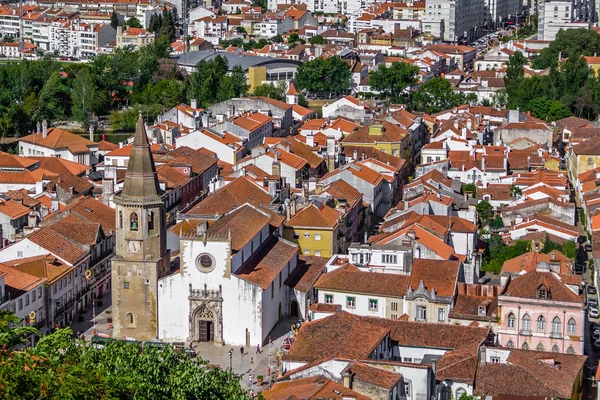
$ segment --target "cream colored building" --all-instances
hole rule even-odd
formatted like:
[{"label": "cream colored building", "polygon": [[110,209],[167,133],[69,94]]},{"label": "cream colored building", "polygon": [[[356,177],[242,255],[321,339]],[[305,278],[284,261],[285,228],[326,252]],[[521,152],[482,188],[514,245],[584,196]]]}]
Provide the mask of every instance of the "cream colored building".
[{"label": "cream colored building", "polygon": [[129,46],[133,46],[135,50],[155,42],[155,34],[140,28],[134,28],[128,27],[124,32],[121,27],[117,28],[116,42],[117,48],[123,48]]}]

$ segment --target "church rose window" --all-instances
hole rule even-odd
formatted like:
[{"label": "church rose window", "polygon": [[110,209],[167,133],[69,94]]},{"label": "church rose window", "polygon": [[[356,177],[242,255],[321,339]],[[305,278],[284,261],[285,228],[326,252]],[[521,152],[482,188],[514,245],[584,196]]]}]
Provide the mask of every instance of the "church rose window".
[{"label": "church rose window", "polygon": [[196,265],[198,269],[202,272],[207,273],[212,271],[215,267],[215,261],[213,257],[210,255],[205,253],[199,255],[196,260]]}]

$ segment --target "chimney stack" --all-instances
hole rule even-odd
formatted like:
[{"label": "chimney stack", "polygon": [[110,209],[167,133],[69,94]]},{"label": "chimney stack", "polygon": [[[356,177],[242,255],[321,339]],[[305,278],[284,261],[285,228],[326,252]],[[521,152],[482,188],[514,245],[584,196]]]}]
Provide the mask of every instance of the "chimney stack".
[{"label": "chimney stack", "polygon": [[36,127],[37,127],[36,132],[37,133],[39,134],[41,131],[41,124],[38,120]]},{"label": "chimney stack", "polygon": [[89,130],[89,140],[93,142],[94,140],[94,126],[92,125],[90,125]]},{"label": "chimney stack", "polygon": [[42,137],[45,138],[47,137],[47,122],[45,118],[42,123]]},{"label": "chimney stack", "polygon": [[197,109],[197,100],[195,99],[191,99],[191,108],[196,109]]},{"label": "chimney stack", "polygon": [[306,144],[311,147],[314,147],[314,136],[311,134],[310,134],[306,136]]}]

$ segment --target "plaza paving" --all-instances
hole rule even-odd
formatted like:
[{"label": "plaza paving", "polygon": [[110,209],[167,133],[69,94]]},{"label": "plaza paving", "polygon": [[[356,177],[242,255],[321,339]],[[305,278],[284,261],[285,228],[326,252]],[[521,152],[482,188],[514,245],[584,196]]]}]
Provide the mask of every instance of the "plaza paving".
[{"label": "plaza paving", "polygon": [[[216,345],[211,342],[207,343],[194,342],[193,347],[198,355],[210,364],[225,369],[230,368],[230,361],[229,350],[233,350],[231,360],[231,366],[234,374],[239,375],[243,388],[252,389],[257,393],[269,387],[268,372],[271,365],[272,378],[282,373],[281,364],[277,365],[277,355],[282,353],[281,347],[284,340],[290,333],[291,325],[297,322],[297,319],[284,319],[276,325],[271,333],[272,344],[261,347],[261,353],[257,354],[256,346],[248,348],[244,347],[244,356],[241,355],[240,346],[228,346]],[[84,321],[72,323],[71,327],[75,333],[80,332],[88,340],[94,335],[94,331],[112,336],[112,330],[107,320],[111,313],[111,297],[107,295],[102,298],[103,307],[96,307],[96,323],[94,328],[93,317],[93,311],[91,305],[84,315]],[[261,375],[265,378],[262,386],[258,385],[256,377]]]}]

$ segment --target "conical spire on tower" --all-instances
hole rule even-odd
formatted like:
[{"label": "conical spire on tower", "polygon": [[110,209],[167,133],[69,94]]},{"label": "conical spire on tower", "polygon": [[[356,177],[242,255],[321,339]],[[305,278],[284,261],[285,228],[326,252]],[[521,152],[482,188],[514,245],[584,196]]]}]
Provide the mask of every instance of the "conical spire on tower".
[{"label": "conical spire on tower", "polygon": [[140,114],[137,122],[134,139],[124,183],[121,195],[130,198],[154,198],[159,197],[160,192],[160,188],[154,163],[143,120]]}]

